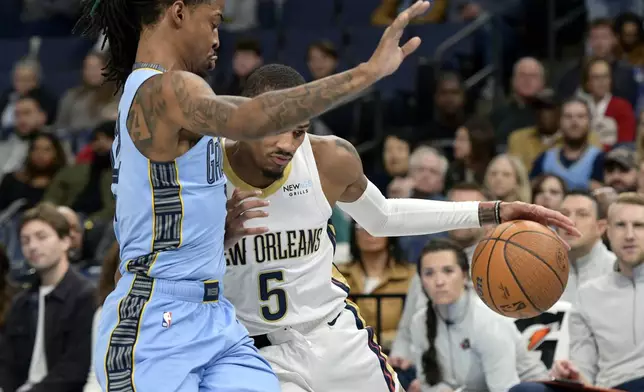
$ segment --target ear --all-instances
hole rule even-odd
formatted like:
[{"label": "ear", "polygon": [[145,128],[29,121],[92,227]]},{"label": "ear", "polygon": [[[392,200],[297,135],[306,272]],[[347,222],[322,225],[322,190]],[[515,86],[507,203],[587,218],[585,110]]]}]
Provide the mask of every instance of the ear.
[{"label": "ear", "polygon": [[70,250],[71,246],[71,238],[70,236],[66,236],[62,238],[63,242],[63,249],[66,253]]},{"label": "ear", "polygon": [[186,23],[187,10],[188,11],[186,4],[181,0],[177,0],[169,7],[167,12],[169,19],[171,23],[174,27],[178,28]]},{"label": "ear", "polygon": [[597,226],[600,236],[604,236],[605,233],[607,228],[607,220],[605,219],[599,219],[597,222]]}]

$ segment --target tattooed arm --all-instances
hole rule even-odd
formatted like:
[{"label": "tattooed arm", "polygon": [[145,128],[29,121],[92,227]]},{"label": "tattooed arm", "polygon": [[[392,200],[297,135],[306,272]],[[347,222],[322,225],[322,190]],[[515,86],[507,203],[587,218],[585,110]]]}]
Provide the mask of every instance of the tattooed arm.
[{"label": "tattooed arm", "polygon": [[237,96],[219,95],[218,98],[228,103],[233,105],[238,106],[246,102],[251,100],[251,98],[241,96]]},{"label": "tattooed arm", "polygon": [[196,133],[215,136],[223,136],[238,140],[247,139],[255,139],[280,132],[321,114],[357,94],[377,81],[378,77],[367,65],[361,65],[351,70],[309,83],[289,89],[267,92],[249,100],[235,99],[240,106],[230,103],[230,98],[223,99],[215,95],[209,85],[199,77],[190,73],[178,71],[169,72],[157,77],[162,85],[163,93],[153,100],[165,102],[153,106],[164,106],[164,115],[179,128],[183,128]]}]

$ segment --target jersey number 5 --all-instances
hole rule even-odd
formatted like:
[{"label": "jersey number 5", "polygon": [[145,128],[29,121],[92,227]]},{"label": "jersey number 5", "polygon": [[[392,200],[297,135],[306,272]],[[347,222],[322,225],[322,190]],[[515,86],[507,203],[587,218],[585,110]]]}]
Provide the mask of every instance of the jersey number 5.
[{"label": "jersey number 5", "polygon": [[278,288],[271,288],[271,281],[283,282],[284,280],[283,271],[279,270],[266,272],[259,275],[259,296],[261,301],[265,303],[271,301],[271,297],[275,297],[275,301],[278,306],[272,311],[270,304],[260,306],[261,315],[266,321],[273,322],[279,321],[286,315],[288,307],[286,292],[282,289]]}]

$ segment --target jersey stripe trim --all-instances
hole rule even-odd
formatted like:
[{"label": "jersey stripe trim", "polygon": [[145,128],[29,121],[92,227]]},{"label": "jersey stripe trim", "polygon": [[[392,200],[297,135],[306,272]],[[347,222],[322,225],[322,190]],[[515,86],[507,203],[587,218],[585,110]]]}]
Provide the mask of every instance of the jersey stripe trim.
[{"label": "jersey stripe trim", "polygon": [[154,291],[155,281],[148,275],[161,253],[178,248],[182,242],[182,231],[184,211],[181,186],[178,169],[176,162],[162,163],[155,163],[148,161],[148,174],[152,197],[152,219],[151,226],[152,236],[151,253],[131,260],[127,264],[127,270],[134,274],[134,279],[126,296],[119,301],[118,310],[118,321],[110,336],[109,344],[105,358],[106,386],[107,392],[136,392],[134,377],[135,369],[135,353],[143,315]]},{"label": "jersey stripe trim", "polygon": [[389,392],[396,392],[397,377],[394,370],[389,364],[386,356],[383,352],[380,345],[378,343],[372,327],[367,327],[363,318],[361,317],[358,306],[354,303],[346,299],[345,304],[345,309],[349,310],[354,316],[357,329],[367,331],[368,348],[377,356]]}]

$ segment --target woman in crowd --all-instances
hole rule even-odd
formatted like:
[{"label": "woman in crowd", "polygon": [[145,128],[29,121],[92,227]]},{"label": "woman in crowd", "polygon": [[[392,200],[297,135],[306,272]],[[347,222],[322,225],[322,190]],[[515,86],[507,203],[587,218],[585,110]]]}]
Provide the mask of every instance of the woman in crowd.
[{"label": "woman in crowd", "polygon": [[418,268],[424,292],[429,300],[427,308],[415,314],[412,323],[413,360],[417,368],[417,379],[408,387],[408,392],[476,391],[505,392],[519,382],[516,359],[518,332],[512,321],[493,312],[467,287],[469,267],[467,256],[459,246],[448,239],[433,239],[423,250]]},{"label": "woman in crowd", "polygon": [[603,59],[593,58],[587,62],[583,70],[580,90],[577,95],[588,104],[592,116],[591,123],[591,130],[599,134],[599,139],[605,150],[608,150],[618,143],[631,142],[635,140],[635,134],[636,122],[633,108],[627,100],[611,95],[612,83],[612,69],[610,63]]},{"label": "woman in crowd", "polygon": [[56,174],[66,165],[66,154],[59,140],[55,135],[47,133],[40,133],[32,137],[28,149],[27,159],[21,170],[7,174],[0,184],[0,211],[4,210],[17,200],[24,199],[25,203],[20,209],[25,210],[34,206],[41,200],[47,188]]},{"label": "woman in crowd", "polygon": [[91,130],[99,124],[107,119],[109,110],[113,106],[118,102],[118,97],[114,95],[114,86],[110,83],[105,83],[102,73],[106,63],[105,55],[98,52],[91,52],[84,58],[82,74],[82,82],[79,86],[69,89],[62,98],[59,109],[56,125],[57,129],[63,129],[71,132]]},{"label": "woman in crowd", "polygon": [[567,191],[564,180],[559,176],[552,174],[544,174],[535,178],[532,182],[532,203],[543,206],[547,208],[557,210],[559,207]]},{"label": "woman in crowd", "polygon": [[496,199],[508,202],[518,201],[527,202],[531,202],[531,190],[527,172],[524,166],[520,160],[512,155],[502,154],[497,156],[490,162],[485,175],[484,185]]},{"label": "woman in crowd", "polygon": [[409,170],[409,160],[411,149],[410,138],[404,130],[392,132],[385,137],[382,148],[382,160],[376,164],[375,171],[369,177],[374,184],[386,195],[388,185],[394,180],[398,178],[405,178]]},{"label": "woman in crowd", "polygon": [[495,137],[492,125],[486,118],[476,116],[471,118],[461,127],[457,129],[453,145],[454,153],[454,160],[451,164],[446,177],[447,189],[453,184],[465,182],[475,182],[479,184],[483,184],[485,172],[488,165],[496,153]]},{"label": "woman in crowd", "polygon": [[[120,259],[119,254],[119,245],[115,241],[104,259],[98,284],[97,299],[97,303],[98,307],[95,313],[93,324],[92,337],[92,347],[95,343],[96,334],[103,304],[107,296],[114,290],[117,271]],[[92,367],[91,365],[87,383],[85,386],[84,392],[101,392],[102,390],[96,378],[93,365]]]},{"label": "woman in crowd", "polygon": [[[346,279],[351,289],[351,294],[399,294],[403,297],[407,292],[410,280],[414,273],[415,269],[412,265],[400,259],[396,239],[384,237],[374,237],[354,222],[350,244],[352,256],[354,261],[339,268]],[[394,338],[403,307],[403,298],[382,299],[381,306],[382,313],[378,321],[377,304],[376,299],[359,299],[355,301],[359,306],[363,317],[368,325],[375,327],[380,326],[381,334],[379,341],[383,347],[389,348]]]}]

